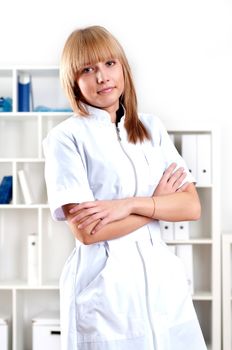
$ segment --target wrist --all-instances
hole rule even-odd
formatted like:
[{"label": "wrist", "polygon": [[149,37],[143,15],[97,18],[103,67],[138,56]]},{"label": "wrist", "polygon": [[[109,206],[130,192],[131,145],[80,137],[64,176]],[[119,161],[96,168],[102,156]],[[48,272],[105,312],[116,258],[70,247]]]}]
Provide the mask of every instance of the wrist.
[{"label": "wrist", "polygon": [[153,199],[150,197],[133,197],[132,196],[130,206],[131,204],[131,213],[133,214],[145,216],[150,217],[153,212],[154,208]]},{"label": "wrist", "polygon": [[136,201],[137,203],[137,197],[130,197],[125,199],[127,203],[127,207],[129,215],[132,214],[138,214],[135,212],[137,207]]}]

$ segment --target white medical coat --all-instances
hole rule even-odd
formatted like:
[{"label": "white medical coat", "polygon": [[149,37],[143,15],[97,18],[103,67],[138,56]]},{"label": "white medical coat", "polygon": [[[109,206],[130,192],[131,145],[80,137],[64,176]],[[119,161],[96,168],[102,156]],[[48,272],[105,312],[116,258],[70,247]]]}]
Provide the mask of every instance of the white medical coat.
[{"label": "white medical coat", "polygon": [[[60,283],[61,301],[62,350],[195,350],[206,350],[205,345],[192,303],[183,267],[180,261],[161,240],[159,222],[155,221],[126,236],[106,242],[86,246],[77,241],[76,247],[64,266]],[[151,134],[151,141],[134,144],[128,142],[123,117],[118,125],[119,134],[117,134],[115,124],[111,122],[110,115],[105,111],[92,107],[88,107],[90,115],[86,117],[73,115],[50,131],[44,142],[44,151],[46,160],[45,173],[49,203],[54,220],[65,220],[62,205],[70,203],[80,203],[85,201],[122,198],[134,196],[151,196],[165,169],[173,162],[185,168],[187,173],[185,181],[194,182],[184,161],[177,151],[159,119],[151,115],[141,114],[140,119]]]}]

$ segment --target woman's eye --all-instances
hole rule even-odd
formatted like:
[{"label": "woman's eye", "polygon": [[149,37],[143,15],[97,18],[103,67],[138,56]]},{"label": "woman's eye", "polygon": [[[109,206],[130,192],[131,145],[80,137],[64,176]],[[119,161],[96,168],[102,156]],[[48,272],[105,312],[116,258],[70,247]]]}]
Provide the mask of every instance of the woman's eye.
[{"label": "woman's eye", "polygon": [[106,62],[106,65],[110,66],[114,66],[116,63],[116,61],[114,60],[110,60]]},{"label": "woman's eye", "polygon": [[89,73],[93,71],[93,67],[86,67],[82,69],[82,73],[85,74]]}]

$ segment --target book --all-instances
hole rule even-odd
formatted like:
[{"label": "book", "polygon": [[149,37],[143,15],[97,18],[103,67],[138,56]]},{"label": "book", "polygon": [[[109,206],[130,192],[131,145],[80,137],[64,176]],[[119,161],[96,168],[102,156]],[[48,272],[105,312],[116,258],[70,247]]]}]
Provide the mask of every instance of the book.
[{"label": "book", "polygon": [[21,187],[22,193],[24,198],[25,204],[32,204],[33,202],[30,190],[26,176],[24,170],[19,170],[18,173],[19,182]]},{"label": "book", "polygon": [[0,204],[8,204],[11,202],[12,198],[12,193],[13,177],[11,176],[4,176],[1,182],[0,187]]}]

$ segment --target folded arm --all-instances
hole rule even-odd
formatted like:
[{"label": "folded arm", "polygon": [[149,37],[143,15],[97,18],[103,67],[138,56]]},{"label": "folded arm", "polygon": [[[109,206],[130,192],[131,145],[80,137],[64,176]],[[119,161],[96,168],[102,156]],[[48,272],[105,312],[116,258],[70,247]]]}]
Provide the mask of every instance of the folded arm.
[{"label": "folded arm", "polygon": [[84,202],[78,205],[74,204],[68,204],[62,207],[70,227],[74,235],[81,241],[86,244],[97,243],[95,242],[113,239],[127,234],[147,224],[152,220],[178,221],[191,220],[197,220],[200,216],[200,202],[194,185],[187,183],[180,187],[185,175],[182,168],[174,171],[176,165],[172,164],[165,172],[152,197],[135,197],[116,200]]}]

